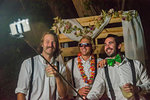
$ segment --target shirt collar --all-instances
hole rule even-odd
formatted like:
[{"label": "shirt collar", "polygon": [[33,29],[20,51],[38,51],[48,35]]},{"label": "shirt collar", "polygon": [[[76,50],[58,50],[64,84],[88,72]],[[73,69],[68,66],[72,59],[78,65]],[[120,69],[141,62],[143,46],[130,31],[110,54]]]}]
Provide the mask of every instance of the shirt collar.
[{"label": "shirt collar", "polygon": [[118,65],[121,65],[127,62],[128,60],[123,54],[123,57],[122,62]]},{"label": "shirt collar", "polygon": [[85,61],[80,55],[80,59],[81,59],[83,63],[91,60],[91,56]]}]

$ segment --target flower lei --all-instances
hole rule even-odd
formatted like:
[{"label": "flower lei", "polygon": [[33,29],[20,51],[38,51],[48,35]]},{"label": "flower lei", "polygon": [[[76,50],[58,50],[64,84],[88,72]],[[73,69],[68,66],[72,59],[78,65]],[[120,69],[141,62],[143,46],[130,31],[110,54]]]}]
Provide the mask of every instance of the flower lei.
[{"label": "flower lei", "polygon": [[92,84],[94,79],[95,73],[95,62],[94,55],[91,56],[90,65],[91,65],[90,69],[91,71],[89,81],[83,69],[84,67],[83,68],[82,63],[80,58],[81,54],[79,52],[78,57],[78,67],[80,71],[82,78],[83,79],[85,83]]}]

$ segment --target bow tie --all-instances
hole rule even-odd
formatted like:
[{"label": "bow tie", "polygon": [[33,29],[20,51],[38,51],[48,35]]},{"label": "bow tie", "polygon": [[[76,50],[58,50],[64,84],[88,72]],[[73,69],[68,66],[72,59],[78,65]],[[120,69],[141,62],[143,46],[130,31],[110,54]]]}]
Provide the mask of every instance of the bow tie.
[{"label": "bow tie", "polygon": [[114,59],[107,59],[107,64],[110,66],[114,66],[115,62],[117,62],[121,63],[121,58],[119,54],[118,53]]}]

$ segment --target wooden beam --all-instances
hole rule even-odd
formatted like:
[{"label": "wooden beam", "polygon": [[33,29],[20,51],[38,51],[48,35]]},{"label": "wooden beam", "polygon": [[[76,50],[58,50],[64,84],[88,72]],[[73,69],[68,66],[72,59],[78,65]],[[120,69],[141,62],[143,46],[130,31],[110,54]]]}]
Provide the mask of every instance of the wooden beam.
[{"label": "wooden beam", "polygon": [[64,35],[65,34],[59,34],[59,42],[62,43],[69,42],[73,42],[73,40],[72,40]]},{"label": "wooden beam", "polygon": [[[109,34],[114,34],[120,36],[124,35],[123,34],[122,29],[122,27],[114,27],[112,28],[107,28],[102,31],[102,33],[100,33],[100,35],[96,38],[104,38]],[[63,34],[59,34],[59,42],[62,43],[68,42],[72,42],[74,41],[70,39]]]},{"label": "wooden beam", "polygon": [[111,32],[109,33],[114,32],[123,32],[123,31],[122,27],[114,27],[110,28],[103,28],[105,29],[101,32],[104,33]]},{"label": "wooden beam", "polygon": [[[89,17],[76,18],[76,19],[82,26],[86,26],[93,25],[97,22],[95,20],[100,16],[91,16]],[[114,18],[112,17],[109,23],[117,23],[122,22],[121,18],[117,17],[119,18]]]},{"label": "wooden beam", "polygon": [[[62,55],[64,57],[73,56],[77,56],[78,52],[79,52],[79,48],[77,47],[70,47],[66,48],[62,48],[61,51],[63,52]],[[104,44],[100,44],[98,45],[97,45],[95,50],[94,53],[95,54],[104,54]],[[122,43],[121,52],[124,52],[124,43]]]},{"label": "wooden beam", "polygon": [[[77,12],[79,17],[90,16],[93,14],[93,13],[91,9],[86,9],[84,3],[85,2],[89,2],[91,0],[72,0],[73,3]],[[89,8],[91,8],[90,6]],[[95,14],[95,13],[94,12],[94,14]]]},{"label": "wooden beam", "polygon": [[70,56],[77,56],[77,55],[79,51],[78,47],[69,47],[67,48],[61,48],[62,54],[63,57]]}]

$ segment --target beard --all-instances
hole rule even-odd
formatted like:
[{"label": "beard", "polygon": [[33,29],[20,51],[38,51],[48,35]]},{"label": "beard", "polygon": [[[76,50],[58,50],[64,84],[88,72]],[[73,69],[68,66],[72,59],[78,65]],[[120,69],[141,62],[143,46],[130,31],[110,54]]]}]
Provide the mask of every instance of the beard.
[{"label": "beard", "polygon": [[[49,55],[53,55],[53,54],[55,50],[55,48],[53,47],[46,47],[44,51],[45,51],[45,53]],[[49,49],[51,50],[48,50]]]},{"label": "beard", "polygon": [[[118,49],[108,48],[107,48],[105,52],[106,52],[106,53],[108,57],[115,57],[116,56],[118,52],[116,50]],[[106,51],[108,51],[110,51],[108,50],[113,51],[109,53],[109,52]]]}]

